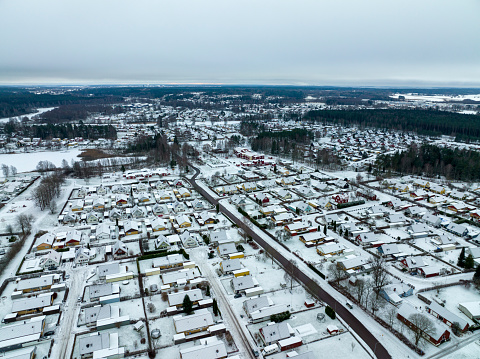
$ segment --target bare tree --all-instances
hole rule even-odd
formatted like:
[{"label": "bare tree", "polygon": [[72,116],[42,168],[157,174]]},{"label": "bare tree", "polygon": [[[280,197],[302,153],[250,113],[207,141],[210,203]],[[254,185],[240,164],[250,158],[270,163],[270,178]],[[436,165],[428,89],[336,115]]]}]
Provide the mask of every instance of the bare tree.
[{"label": "bare tree", "polygon": [[359,304],[363,304],[364,299],[366,292],[368,288],[368,283],[366,283],[366,281],[362,279],[357,279],[354,289],[354,293]]},{"label": "bare tree", "polygon": [[391,307],[386,311],[386,315],[387,323],[393,328],[395,322],[397,317],[397,309],[393,307]]},{"label": "bare tree", "polygon": [[49,205],[49,209],[51,214],[55,214],[57,210],[57,206],[56,202],[52,200]]},{"label": "bare tree", "polygon": [[328,271],[330,276],[332,277],[333,281],[337,281],[337,282],[346,276],[344,271],[338,266],[334,263],[331,263],[328,267]]},{"label": "bare tree", "polygon": [[416,313],[409,316],[408,320],[412,323],[414,327],[412,329],[414,332],[415,345],[418,345],[420,339],[426,335],[430,335],[435,331],[435,327],[432,321],[424,315],[420,313]]},{"label": "bare tree", "polygon": [[2,164],[1,166],[3,174],[4,177],[8,177],[9,175],[10,169],[8,165]]},{"label": "bare tree", "polygon": [[294,276],[294,272],[296,264],[294,260],[290,260],[285,267],[284,281],[285,279],[287,286],[289,285],[290,286],[290,290],[292,290],[293,286],[293,284],[295,281]]},{"label": "bare tree", "polygon": [[372,272],[373,286],[376,293],[377,300],[379,296],[379,291],[388,284],[390,283],[389,279],[389,275],[388,275],[386,262],[384,257],[373,257],[372,262]]},{"label": "bare tree", "polygon": [[29,233],[31,230],[34,219],[33,215],[29,214],[30,215],[24,214],[19,214],[16,219],[17,223],[20,227],[23,235],[24,234]]},{"label": "bare tree", "polygon": [[10,173],[14,176],[16,176],[17,172],[18,172],[16,167],[12,165],[10,167]]}]

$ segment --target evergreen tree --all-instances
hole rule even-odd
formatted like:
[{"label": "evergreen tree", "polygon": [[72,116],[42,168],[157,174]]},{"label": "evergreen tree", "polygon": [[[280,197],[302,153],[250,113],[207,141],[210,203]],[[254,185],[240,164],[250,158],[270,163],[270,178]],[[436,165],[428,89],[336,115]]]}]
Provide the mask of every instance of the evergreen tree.
[{"label": "evergreen tree", "polygon": [[325,236],[326,234],[327,236],[327,225],[324,226],[324,232],[323,230]]},{"label": "evergreen tree", "polygon": [[188,295],[185,295],[183,302],[183,308],[185,313],[187,314],[191,314],[193,311],[193,304]]},{"label": "evergreen tree", "polygon": [[216,299],[213,299],[213,312],[215,316],[218,316],[219,312],[218,304]]},{"label": "evergreen tree", "polygon": [[480,264],[478,267],[477,265],[475,272],[473,276],[473,282],[478,285],[479,283],[480,285]]},{"label": "evergreen tree", "polygon": [[465,266],[465,248],[462,248],[462,250],[460,254],[458,259],[457,264],[459,267],[464,268]]},{"label": "evergreen tree", "polygon": [[470,253],[465,260],[465,267],[466,269],[470,269],[474,268],[474,259],[472,255]]},{"label": "evergreen tree", "polygon": [[206,294],[205,292],[206,296],[210,297],[211,293],[210,295],[210,288],[207,284],[206,290]]}]

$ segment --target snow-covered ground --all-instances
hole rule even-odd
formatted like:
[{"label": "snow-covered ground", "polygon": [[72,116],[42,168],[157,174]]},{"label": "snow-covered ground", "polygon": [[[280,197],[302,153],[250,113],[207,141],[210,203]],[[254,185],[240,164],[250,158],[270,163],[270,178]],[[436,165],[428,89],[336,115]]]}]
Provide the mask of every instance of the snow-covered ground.
[{"label": "snow-covered ground", "polygon": [[35,171],[37,164],[41,161],[47,161],[52,162],[55,166],[60,167],[64,158],[70,165],[72,160],[77,161],[79,160],[78,156],[81,152],[81,150],[77,148],[63,151],[43,151],[26,153],[4,154],[0,154],[0,164],[4,164],[10,166],[15,166],[18,172],[22,172]]}]

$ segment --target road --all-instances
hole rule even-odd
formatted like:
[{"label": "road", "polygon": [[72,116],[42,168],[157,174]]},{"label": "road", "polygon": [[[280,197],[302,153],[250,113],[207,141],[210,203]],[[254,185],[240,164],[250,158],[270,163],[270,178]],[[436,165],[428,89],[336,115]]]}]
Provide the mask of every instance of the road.
[{"label": "road", "polygon": [[[319,282],[312,279],[319,276],[309,269],[299,268],[298,263],[293,266],[293,275],[298,281],[303,283],[313,294],[333,308],[335,308],[338,314],[360,337],[369,347],[377,358],[382,359],[388,359],[392,358],[386,349],[368,329],[347,309],[320,286]],[[205,197],[208,201],[214,205],[219,204],[219,210],[240,227],[245,229],[247,233],[285,268],[287,265],[292,268],[290,260],[258,234],[257,229],[253,229],[249,226],[243,226],[242,216],[237,213],[233,213],[217,199],[211,195],[197,183],[196,179],[201,171],[198,168],[191,166],[196,172],[189,181],[195,189]],[[324,285],[329,285],[325,281]]]},{"label": "road", "polygon": [[[205,261],[207,254],[205,248],[198,248],[193,251],[190,254],[197,265],[202,264],[206,264],[201,266],[202,274],[209,282],[216,296],[220,311],[224,320],[229,324],[228,328],[232,333],[234,338],[240,338],[240,341],[235,342],[239,351],[245,353],[244,356],[251,359],[256,359],[252,352],[252,345],[248,339],[244,329],[230,305],[228,300],[225,295],[224,290],[218,282],[217,277],[211,270],[210,266]],[[256,346],[253,347],[257,350]]]},{"label": "road", "polygon": [[56,339],[57,344],[52,351],[52,357],[63,358],[69,357],[72,349],[76,325],[75,321],[78,317],[80,306],[77,301],[78,297],[82,295],[82,291],[87,271],[85,266],[67,271],[70,275],[69,292],[67,300],[64,305],[60,326],[60,330]]}]

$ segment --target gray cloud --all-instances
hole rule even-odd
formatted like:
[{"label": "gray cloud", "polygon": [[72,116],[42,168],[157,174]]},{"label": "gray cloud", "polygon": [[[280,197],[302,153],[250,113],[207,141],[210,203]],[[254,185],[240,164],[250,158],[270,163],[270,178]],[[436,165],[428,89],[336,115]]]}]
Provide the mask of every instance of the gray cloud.
[{"label": "gray cloud", "polygon": [[354,0],[327,1],[315,0],[250,0],[233,2],[228,0],[180,0],[174,1],[152,0],[127,1],[123,0],[0,0],[0,83],[126,83],[130,82],[169,83],[173,82],[340,85],[391,85],[411,84],[480,86],[480,2],[473,0],[458,2],[435,0],[409,0],[398,2],[379,0],[358,1]]}]

